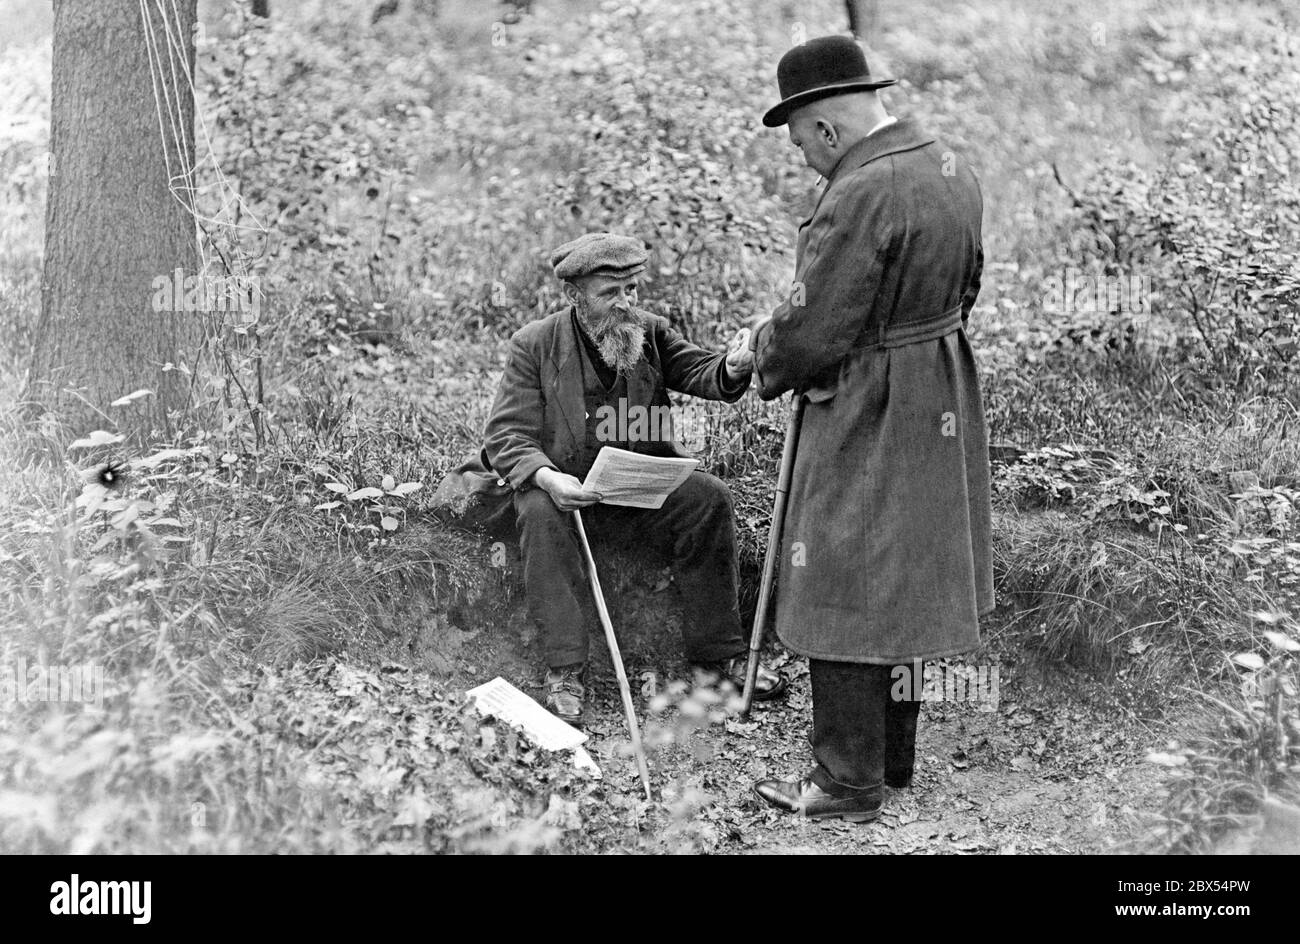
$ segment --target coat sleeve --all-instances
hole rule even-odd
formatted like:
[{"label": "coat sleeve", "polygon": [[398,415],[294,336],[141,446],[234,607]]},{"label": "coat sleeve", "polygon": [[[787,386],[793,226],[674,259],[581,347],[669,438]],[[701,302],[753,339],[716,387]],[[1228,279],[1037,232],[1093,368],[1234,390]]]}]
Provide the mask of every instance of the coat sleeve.
[{"label": "coat sleeve", "polygon": [[542,467],[556,468],[541,448],[543,421],[543,400],[538,357],[525,340],[517,333],[512,339],[505,371],[501,379],[486,429],[484,449],[493,469],[517,491],[525,488],[536,471]]},{"label": "coat sleeve", "polygon": [[749,386],[749,375],[733,381],[726,375],[725,354],[711,352],[688,341],[663,318],[656,321],[656,344],[660,354],[665,384],[669,389],[705,399],[735,402],[741,398]]},{"label": "coat sleeve", "polygon": [[837,186],[836,193],[827,195],[811,221],[791,296],[754,329],[752,339],[760,397],[768,401],[791,389],[798,391],[823,384],[857,342],[872,308],[893,238],[893,222],[888,211],[891,199],[877,187],[866,186],[863,181],[849,179]]}]

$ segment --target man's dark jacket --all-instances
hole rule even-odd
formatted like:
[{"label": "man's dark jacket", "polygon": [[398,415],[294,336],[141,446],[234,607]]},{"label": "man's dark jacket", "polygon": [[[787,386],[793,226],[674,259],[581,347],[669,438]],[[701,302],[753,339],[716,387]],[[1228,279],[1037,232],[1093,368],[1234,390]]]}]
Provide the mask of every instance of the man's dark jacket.
[{"label": "man's dark jacket", "polygon": [[982,201],[977,180],[963,159],[910,120],[900,120],[857,142],[834,168],[812,217],[798,231],[795,295],[752,335],[760,395],[768,400],[791,388],[808,399],[792,478],[777,599],[776,628],[782,641],[801,654],[825,660],[890,664],[957,654],[979,645],[978,617],[993,608],[990,485],[986,430],[975,360],[964,329],[980,287]]},{"label": "man's dark jacket", "polygon": [[[432,503],[448,506],[467,519],[496,525],[510,507],[512,492],[529,487],[537,469],[548,467],[570,474],[583,474],[579,466],[586,440],[586,415],[581,360],[583,352],[570,309],[563,309],[524,326],[512,336],[506,365],[488,421],[482,453],[450,472],[439,487]],[[707,399],[735,402],[743,395],[748,382],[729,384],[725,371],[725,354],[710,352],[687,341],[665,318],[643,313],[648,328],[642,357],[626,377],[628,408],[670,407],[669,390]],[[684,454],[675,441],[634,443],[634,451],[673,455]]]}]

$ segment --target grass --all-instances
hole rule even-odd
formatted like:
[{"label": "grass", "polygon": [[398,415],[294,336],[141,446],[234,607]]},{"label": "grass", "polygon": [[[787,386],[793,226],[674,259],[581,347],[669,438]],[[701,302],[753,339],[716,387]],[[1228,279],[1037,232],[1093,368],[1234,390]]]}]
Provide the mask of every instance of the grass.
[{"label": "grass", "polygon": [[[103,664],[113,695],[102,710],[33,705],[0,713],[0,847],[15,851],[295,851],[548,849],[573,841],[516,776],[486,759],[478,730],[429,674],[373,668],[399,653],[435,667],[451,627],[514,626],[522,620],[518,574],[493,568],[483,542],[446,530],[427,514],[426,499],[445,470],[477,449],[506,335],[555,300],[544,250],[578,228],[660,221],[682,192],[712,192],[706,179],[675,177],[658,204],[597,186],[598,168],[650,138],[599,139],[583,108],[628,108],[625,124],[683,121],[686,154],[708,146],[712,125],[697,90],[637,104],[583,79],[587,58],[610,34],[585,4],[552,2],[516,31],[505,54],[482,46],[488,12],[455,7],[437,70],[423,67],[425,34],[403,20],[352,36],[345,12],[308,7],[267,67],[287,99],[302,81],[330,78],[329,121],[383,113],[395,124],[358,133],[406,150],[382,171],[392,213],[364,195],[372,180],[341,170],[302,204],[333,244],[271,258],[265,275],[275,287],[257,349],[232,344],[238,371],[260,370],[267,390],[267,445],[255,450],[247,416],[214,396],[174,447],[185,455],[149,466],[146,454],[67,449],[79,431],[20,421],[11,403],[0,418],[0,453],[10,474],[0,508],[0,658]],[[1130,696],[1145,718],[1173,714],[1184,736],[1155,848],[1198,852],[1258,810],[1263,795],[1294,790],[1295,696],[1243,696],[1244,680],[1295,678],[1294,660],[1277,653],[1264,632],[1278,626],[1293,634],[1300,555],[1293,508],[1300,449],[1295,405],[1273,398],[1226,407],[1192,385],[1175,351],[1070,337],[1040,309],[1042,278],[1094,238],[1050,170],[1055,161],[1072,186],[1105,158],[1158,166],[1197,75],[1171,80],[1151,58],[1185,65],[1203,35],[1220,47],[1250,47],[1283,12],[1272,3],[964,4],[932,0],[902,16],[887,9],[872,65],[905,78],[889,105],[921,116],[975,159],[986,191],[988,272],[973,326],[995,442],[1068,449],[997,467],[996,572],[1012,640],[1045,666],[1076,665]],[[751,221],[771,251],[735,251],[729,234],[696,260],[666,228],[663,252],[678,264],[646,293],[702,343],[760,312],[790,273],[789,233],[811,192],[779,137],[740,128],[720,201]],[[703,466],[731,483],[740,526],[744,602],[751,607],[787,407],[747,397],[733,409],[702,414]],[[18,392],[39,304],[43,148],[39,141],[3,141],[0,165],[26,188],[5,208],[0,246],[0,384],[10,399]],[[778,12],[728,18],[720,1],[681,14],[744,46],[741,66],[764,76],[726,101],[717,128],[730,129],[771,97],[770,66],[793,24]],[[315,77],[315,45],[327,39],[363,73],[391,52],[409,67],[352,101],[340,77]],[[113,457],[134,461],[118,511],[81,514],[86,470]],[[18,109],[39,124],[47,111],[31,63],[43,61],[40,45],[0,51]],[[425,486],[408,498],[356,499],[325,511],[330,484],[379,486],[385,477]],[[736,64],[693,62],[663,17],[638,41],[707,77]],[[621,615],[648,622],[659,604],[631,566]],[[406,764],[406,796],[457,796],[451,808],[411,808],[382,779]],[[477,108],[495,121],[447,124],[413,106],[450,100],[461,120]],[[838,3],[800,10],[810,35],[838,25]],[[322,176],[265,159],[290,186]],[[1269,668],[1251,673],[1230,661],[1238,652],[1264,653]],[[486,776],[469,776],[456,757],[473,755]],[[564,122],[538,101],[562,95]],[[1292,613],[1271,624],[1249,614]],[[489,51],[496,69],[476,78]]]}]

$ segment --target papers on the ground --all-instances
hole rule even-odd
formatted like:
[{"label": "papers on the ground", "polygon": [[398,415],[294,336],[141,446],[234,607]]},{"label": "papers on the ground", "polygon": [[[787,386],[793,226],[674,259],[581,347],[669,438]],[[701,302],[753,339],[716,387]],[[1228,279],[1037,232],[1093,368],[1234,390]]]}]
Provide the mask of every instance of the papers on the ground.
[{"label": "papers on the ground", "polygon": [[576,768],[589,771],[593,777],[598,779],[602,777],[600,769],[588,752],[580,746],[573,749],[574,756],[573,761]]},{"label": "papers on the ground", "polygon": [[534,743],[548,751],[571,750],[587,740],[587,735],[556,717],[527,695],[500,677],[470,690],[468,694],[475,702],[481,713],[495,717],[521,729]]},{"label": "papers on the ground", "polygon": [[480,713],[494,717],[518,729],[531,741],[547,751],[571,750],[574,754],[574,763],[577,768],[589,770],[597,777],[602,776],[599,768],[582,745],[588,738],[586,734],[556,717],[526,694],[499,677],[472,689],[467,693],[473,700]]},{"label": "papers on the ground", "polygon": [[583,483],[584,490],[602,494],[602,503],[649,509],[660,509],[667,496],[684,482],[698,464],[697,460],[690,458],[648,456],[608,446],[603,446]]}]

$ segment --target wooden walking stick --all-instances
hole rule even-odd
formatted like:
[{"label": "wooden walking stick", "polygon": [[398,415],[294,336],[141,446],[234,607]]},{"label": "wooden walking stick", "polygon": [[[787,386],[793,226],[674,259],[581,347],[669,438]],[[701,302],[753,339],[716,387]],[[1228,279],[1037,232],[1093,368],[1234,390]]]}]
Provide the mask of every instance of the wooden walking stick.
[{"label": "wooden walking stick", "polygon": [[619,647],[605,602],[597,573],[594,559],[579,510],[572,511],[574,518],[596,606],[616,672],[626,716],[635,758],[647,800],[652,798],[648,766],[641,740],[632,697]]},{"label": "wooden walking stick", "polygon": [[766,552],[763,567],[758,601],[751,634],[740,716],[747,717],[751,709],[761,650],[767,626],[767,616],[781,550],[787,500],[802,422],[805,400],[797,393],[787,427],[778,477]]}]

